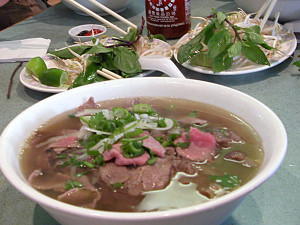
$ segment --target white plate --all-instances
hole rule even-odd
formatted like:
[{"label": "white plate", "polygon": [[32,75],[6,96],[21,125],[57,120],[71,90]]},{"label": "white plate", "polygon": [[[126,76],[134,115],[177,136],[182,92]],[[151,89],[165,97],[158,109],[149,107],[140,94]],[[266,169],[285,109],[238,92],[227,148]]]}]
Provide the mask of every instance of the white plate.
[{"label": "white plate", "polygon": [[[19,78],[22,84],[28,88],[38,91],[52,93],[57,93],[65,91],[68,89],[69,85],[64,85],[60,87],[53,87],[41,84],[38,80],[34,79],[31,75],[26,72],[26,68],[24,68],[21,72]],[[51,55],[47,55],[41,58],[45,59],[44,60],[47,66],[47,68],[57,68],[56,64],[54,62],[55,58]],[[166,48],[171,47],[169,44],[163,41],[158,39],[154,39],[154,42],[158,43],[160,47]],[[145,70],[141,73],[134,77],[144,77],[154,72],[155,72],[155,70],[151,70],[147,68],[147,70]],[[70,46],[71,47],[76,45],[77,44]],[[169,56],[172,57],[172,56],[173,55]]]},{"label": "white plate", "polygon": [[[43,92],[53,93],[57,93],[61,92],[66,91],[69,86],[67,85],[60,87],[53,87],[41,84],[40,82],[35,79],[29,74],[26,72],[26,68],[24,68],[21,72],[19,78],[22,84],[30,89]],[[44,60],[47,66],[47,68],[54,68],[56,67],[52,60],[55,58],[49,55],[47,55],[41,58],[45,59]]]},{"label": "white plate", "polygon": [[[21,72],[19,78],[22,84],[28,88],[34,90],[43,92],[54,93],[59,93],[67,90],[69,86],[70,85],[64,85],[60,87],[53,87],[41,84],[40,82],[35,79],[29,74],[26,72],[26,68],[24,68]],[[57,67],[53,61],[54,59],[55,58],[49,55],[47,55],[41,58],[45,59],[44,60],[47,66],[47,68],[55,68]],[[136,77],[144,77],[155,71],[145,71],[141,73]]]},{"label": "white plate", "polygon": [[[189,64],[189,62],[185,62],[185,63],[181,65],[191,70],[201,73],[213,75],[239,75],[243,74],[256,72],[268,69],[273,67],[279,64],[284,61],[291,56],[294,52],[297,46],[297,40],[294,34],[289,34],[288,35],[286,31],[282,31],[286,34],[281,38],[283,38],[282,43],[279,49],[280,51],[281,52],[276,52],[269,61],[270,62],[270,66],[256,64],[251,62],[245,66],[238,66],[234,67],[234,66],[229,70],[223,71],[218,73],[214,73],[212,69],[207,67],[197,66]],[[178,42],[183,40],[187,38],[189,34],[185,34]],[[174,56],[177,62],[178,62],[177,57],[177,51],[175,51]]]}]

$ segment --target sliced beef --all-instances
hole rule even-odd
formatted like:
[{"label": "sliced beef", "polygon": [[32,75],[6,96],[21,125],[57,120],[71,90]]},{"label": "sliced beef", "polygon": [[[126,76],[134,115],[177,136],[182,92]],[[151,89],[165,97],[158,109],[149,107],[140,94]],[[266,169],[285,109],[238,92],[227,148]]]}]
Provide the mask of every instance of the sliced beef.
[{"label": "sliced beef", "polygon": [[129,171],[127,167],[123,166],[119,166],[112,162],[108,163],[105,164],[107,165],[99,167],[99,174],[101,179],[107,184],[112,185],[116,183],[124,183],[128,180],[129,176]]},{"label": "sliced beef", "polygon": [[53,190],[59,192],[65,192],[65,183],[72,178],[68,175],[60,173],[50,174],[52,173],[45,173],[41,170],[34,170],[31,174],[28,179],[28,181],[30,184],[30,185],[39,190]]},{"label": "sliced beef", "polygon": [[97,109],[98,107],[99,106],[95,103],[94,98],[95,97],[90,97],[87,102],[86,102],[77,108],[77,111],[81,111],[85,109]]},{"label": "sliced beef", "polygon": [[232,143],[237,142],[243,142],[243,139],[238,135],[235,132],[231,131],[227,131],[226,129],[222,128],[217,128],[212,134],[216,139],[218,146],[226,148],[230,146]]},{"label": "sliced beef", "polygon": [[68,137],[64,137],[55,141],[50,144],[49,144],[48,148],[58,148],[57,153],[59,153],[62,151],[59,149],[70,148],[75,148],[79,147],[78,138],[77,136],[72,136]]},{"label": "sliced beef", "polygon": [[97,190],[93,189],[83,188],[73,188],[58,196],[58,200],[62,201],[63,202],[82,207],[91,208],[95,208],[97,204],[101,198],[101,194]]},{"label": "sliced beef", "polygon": [[124,157],[123,153],[120,147],[122,145],[120,144],[114,144],[111,150],[107,150],[102,154],[105,161],[109,161],[113,159],[116,159],[114,160],[115,164],[116,164],[120,166],[129,165],[135,165],[140,166],[145,165],[150,158],[150,156],[146,151],[143,155],[136,157],[132,158],[128,158]]},{"label": "sliced beef", "polygon": [[36,159],[37,165],[37,167],[43,170],[47,170],[54,169],[55,165],[55,164],[57,161],[57,154],[51,149],[47,149],[39,154]]},{"label": "sliced beef", "polygon": [[153,165],[148,165],[136,168],[131,169],[129,175],[129,179],[127,183],[126,182],[126,186],[128,189],[128,193],[131,195],[136,196],[140,194],[144,191],[146,191],[159,190],[164,188],[169,184],[171,176],[171,164],[170,160],[166,159],[159,158],[156,161]]},{"label": "sliced beef", "polygon": [[183,117],[178,119],[177,121],[182,124],[185,125],[195,124],[200,125],[204,125],[208,123],[206,122],[208,121],[197,118],[193,117],[190,117],[186,116],[188,117]]},{"label": "sliced beef", "polygon": [[179,147],[175,147],[178,154],[184,158],[194,161],[200,161],[211,160],[215,154],[216,145],[216,141],[214,137],[214,136],[209,133],[204,133],[193,127],[191,127],[190,130],[189,135],[188,133],[189,138],[187,138],[187,134],[183,133],[179,138],[175,140],[175,143],[186,142],[190,142],[190,144],[188,148],[183,149]]},{"label": "sliced beef", "polygon": [[172,163],[172,174],[175,176],[176,173],[178,172],[182,172],[193,175],[196,171],[196,169],[192,161],[182,158],[176,158],[171,161]]},{"label": "sliced beef", "polygon": [[165,153],[166,151],[164,147],[156,140],[151,136],[147,137],[149,138],[143,140],[143,146],[147,147],[147,148],[151,149],[152,152],[157,156],[161,157],[161,158],[165,157]]},{"label": "sliced beef", "polygon": [[227,153],[224,157],[226,159],[237,161],[243,161],[245,158],[246,154],[242,152],[236,151],[231,152]]}]

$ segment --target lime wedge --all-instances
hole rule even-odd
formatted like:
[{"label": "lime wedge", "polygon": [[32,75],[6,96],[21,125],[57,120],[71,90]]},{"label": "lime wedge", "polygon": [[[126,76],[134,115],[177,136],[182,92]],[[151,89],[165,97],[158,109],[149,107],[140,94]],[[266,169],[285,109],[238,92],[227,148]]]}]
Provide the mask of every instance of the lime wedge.
[{"label": "lime wedge", "polygon": [[39,78],[40,82],[45,85],[57,87],[61,86],[64,83],[68,80],[68,76],[67,72],[61,69],[55,68],[51,68],[46,70],[39,76]]},{"label": "lime wedge", "polygon": [[27,72],[34,75],[38,78],[47,68],[47,67],[44,61],[41,57],[34,57],[26,64],[26,68]]}]

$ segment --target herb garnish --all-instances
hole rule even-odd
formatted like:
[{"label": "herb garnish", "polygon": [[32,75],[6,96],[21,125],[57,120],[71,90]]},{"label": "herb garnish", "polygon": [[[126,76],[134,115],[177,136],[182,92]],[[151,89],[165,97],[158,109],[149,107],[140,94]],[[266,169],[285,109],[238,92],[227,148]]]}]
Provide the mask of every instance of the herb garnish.
[{"label": "herb garnish", "polygon": [[[270,50],[275,48],[268,45],[260,34],[260,28],[257,24],[249,28],[242,28],[230,22],[225,14],[221,12],[215,12],[210,16],[211,22],[203,28],[201,32],[188,42],[180,47],[178,53],[178,61],[182,64],[189,60],[191,64],[195,64],[195,65],[213,68],[213,72],[215,73],[230,69],[232,65],[234,57],[241,54],[251,61],[258,64],[265,65],[270,65],[270,64],[266,56],[260,47]],[[205,45],[208,48],[204,48]]]}]

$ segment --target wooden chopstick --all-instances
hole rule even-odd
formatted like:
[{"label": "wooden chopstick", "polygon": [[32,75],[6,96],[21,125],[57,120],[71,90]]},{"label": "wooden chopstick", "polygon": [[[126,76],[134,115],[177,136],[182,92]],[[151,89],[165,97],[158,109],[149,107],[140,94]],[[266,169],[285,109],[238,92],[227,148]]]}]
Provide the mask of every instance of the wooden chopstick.
[{"label": "wooden chopstick", "polygon": [[77,8],[81,10],[98,20],[108,26],[120,33],[124,35],[125,35],[127,34],[128,33],[117,26],[113,24],[107,20],[90,10],[77,2],[73,0],[65,0]]},{"label": "wooden chopstick", "polygon": [[137,26],[120,15],[113,11],[107,7],[100,3],[95,0],[88,0],[92,3],[101,9],[109,14],[114,17],[131,27],[135,29],[137,29]]},{"label": "wooden chopstick", "polygon": [[97,73],[102,76],[110,80],[120,79],[124,78],[115,73],[104,68],[101,70],[97,70]]}]

